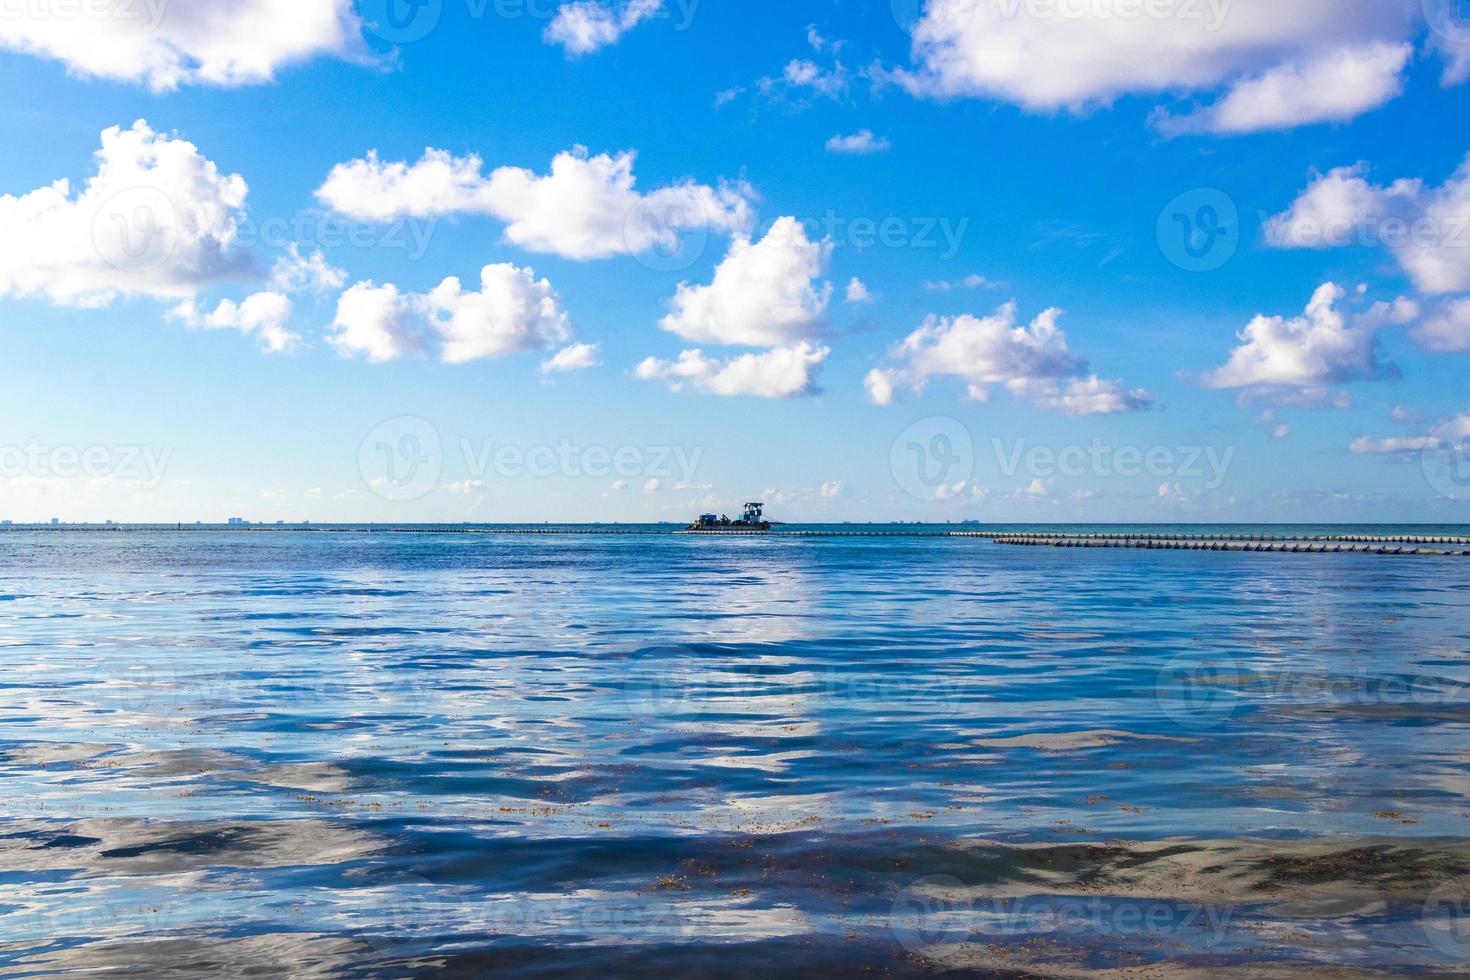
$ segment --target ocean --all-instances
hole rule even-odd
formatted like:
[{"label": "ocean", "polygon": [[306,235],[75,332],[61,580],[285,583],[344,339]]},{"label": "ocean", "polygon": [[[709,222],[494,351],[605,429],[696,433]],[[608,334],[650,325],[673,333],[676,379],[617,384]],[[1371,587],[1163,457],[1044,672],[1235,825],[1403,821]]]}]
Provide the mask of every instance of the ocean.
[{"label": "ocean", "polygon": [[[1470,558],[1017,548],[906,524],[887,536],[692,537],[663,533],[441,533],[435,529],[2,528],[0,540],[0,975],[344,977],[459,976],[1078,976],[1105,969],[1136,977],[1409,975],[1470,969]],[[1403,528],[1179,528],[1174,533],[1383,534]],[[1418,528],[1409,533],[1468,534],[1469,528]]]}]

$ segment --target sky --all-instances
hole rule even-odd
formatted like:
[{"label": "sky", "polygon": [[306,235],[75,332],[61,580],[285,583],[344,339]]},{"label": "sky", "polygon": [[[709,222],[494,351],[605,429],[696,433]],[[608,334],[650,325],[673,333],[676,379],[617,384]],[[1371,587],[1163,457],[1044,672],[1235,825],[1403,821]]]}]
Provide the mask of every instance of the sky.
[{"label": "sky", "polygon": [[1470,7],[1461,0],[1016,0],[769,3],[713,0],[0,0],[0,455],[0,520],[27,521],[681,521],[762,499],[775,520],[1470,522]]}]

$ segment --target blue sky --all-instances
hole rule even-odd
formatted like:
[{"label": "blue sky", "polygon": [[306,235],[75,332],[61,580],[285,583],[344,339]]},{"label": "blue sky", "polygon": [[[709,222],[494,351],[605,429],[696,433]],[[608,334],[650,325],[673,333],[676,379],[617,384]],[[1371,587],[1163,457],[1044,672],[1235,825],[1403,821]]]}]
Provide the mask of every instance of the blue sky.
[{"label": "blue sky", "polygon": [[[760,497],[784,520],[1466,520],[1470,487],[1458,479],[1470,426],[1470,176],[1465,173],[1470,27],[1451,2],[1304,2],[1290,18],[1255,0],[1159,0],[1134,17],[1126,0],[931,0],[918,4],[532,3],[453,0],[401,8],[403,33],[386,25],[383,4],[110,0],[86,14],[34,0],[0,20],[0,111],[9,145],[0,158],[0,517],[21,520],[675,520]],[[163,252],[117,254],[115,234],[153,232]]]}]

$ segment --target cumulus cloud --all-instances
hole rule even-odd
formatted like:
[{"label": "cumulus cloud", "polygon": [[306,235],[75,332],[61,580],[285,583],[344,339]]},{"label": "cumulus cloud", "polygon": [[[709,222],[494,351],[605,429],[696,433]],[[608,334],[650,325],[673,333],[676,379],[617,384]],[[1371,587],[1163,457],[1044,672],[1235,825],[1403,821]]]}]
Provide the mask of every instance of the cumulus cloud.
[{"label": "cumulus cloud", "polygon": [[599,344],[578,343],[563,348],[550,358],[541,363],[542,374],[565,373],[594,368],[601,365]]},{"label": "cumulus cloud", "polygon": [[885,152],[891,148],[888,139],[874,136],[871,130],[865,129],[850,135],[835,135],[826,142],[826,149],[830,152],[844,154],[867,155]]},{"label": "cumulus cloud", "polygon": [[339,297],[336,314],[328,340],[342,355],[363,354],[372,362],[386,362],[422,348],[428,343],[422,322],[414,316],[412,297],[402,293],[391,283],[380,286],[368,281],[355,284]]},{"label": "cumulus cloud", "polygon": [[845,291],[845,302],[852,304],[858,304],[869,303],[873,301],[873,297],[866,285],[860,278],[854,277],[849,281]]},{"label": "cumulus cloud", "polygon": [[1188,93],[1220,100],[1190,117],[1189,126],[1223,132],[1242,132],[1352,117],[1397,95],[1413,37],[1420,31],[1420,0],[1257,0],[1164,2],[1128,17],[1121,4],[1013,4],[999,0],[930,0],[913,36],[914,69],[891,72],[892,79],[917,95],[939,98],[978,97],[1008,101],[1035,112],[1084,111],[1108,105],[1123,95]]},{"label": "cumulus cloud", "polygon": [[1436,295],[1470,290],[1470,155],[1454,174],[1440,188],[1427,187],[1421,179],[1401,179],[1384,186],[1368,182],[1365,165],[1339,168],[1315,178],[1288,210],[1269,219],[1265,231],[1267,244],[1280,248],[1327,248],[1351,245],[1386,245],[1420,292]]},{"label": "cumulus cloud", "polygon": [[819,393],[817,374],[831,351],[827,348],[806,343],[759,353],[751,353],[724,360],[708,358],[699,350],[686,350],[674,362],[650,357],[636,366],[635,375],[639,380],[661,380],[673,391],[681,391],[688,387],[711,394],[726,396],[750,396],[775,399],[795,398]]},{"label": "cumulus cloud", "polygon": [[547,43],[561,45],[570,56],[582,56],[616,43],[622,36],[642,22],[658,13],[663,5],[663,0],[632,0],[616,6],[596,0],[579,0],[561,5],[543,36]]},{"label": "cumulus cloud", "polygon": [[1228,134],[1287,129],[1306,124],[1350,120],[1395,98],[1403,92],[1403,73],[1413,53],[1413,45],[1379,42],[1358,47],[1331,50],[1303,63],[1286,63],[1235,84],[1218,103],[1179,118],[1160,112],[1154,120],[1164,133],[1210,132]]},{"label": "cumulus cloud", "polygon": [[285,329],[285,325],[294,311],[293,302],[285,295],[278,292],[258,292],[238,303],[232,300],[222,300],[212,312],[201,314],[193,300],[185,301],[169,313],[170,318],[180,320],[195,328],[218,329],[232,329],[257,337],[266,352],[278,353],[290,350],[300,342],[300,336]]},{"label": "cumulus cloud", "polygon": [[1313,392],[1350,381],[1383,379],[1396,376],[1397,368],[1384,361],[1377,337],[1383,320],[1371,314],[1352,325],[1340,305],[1346,294],[1341,287],[1329,282],[1317,288],[1302,316],[1292,317],[1257,315],[1237,336],[1241,342],[1225,364],[1203,376],[1206,386],[1219,389],[1302,389]]},{"label": "cumulus cloud", "polygon": [[921,391],[932,377],[950,377],[965,381],[970,400],[989,401],[992,386],[1001,386],[1012,393],[1031,399],[1038,407],[1073,415],[1105,414],[1143,410],[1153,403],[1147,392],[1087,374],[1087,360],[1072,353],[1057,322],[1062,311],[1049,308],[1027,324],[1018,324],[1015,302],[1005,304],[990,316],[930,317],[891,352],[896,366],[871,370],[864,381],[870,400],[879,405],[890,404],[901,387]]},{"label": "cumulus cloud", "polygon": [[1446,303],[1432,314],[1421,324],[1413,330],[1411,335],[1415,341],[1428,350],[1439,352],[1470,352],[1470,298],[1462,298]]},{"label": "cumulus cloud", "polygon": [[274,288],[285,293],[309,292],[322,293],[343,289],[348,275],[345,270],[330,265],[321,251],[317,250],[307,256],[303,256],[298,245],[293,243],[288,246],[287,253],[279,258],[272,268],[271,281]]},{"label": "cumulus cloud", "polygon": [[66,178],[19,196],[0,195],[0,295],[40,296],[62,305],[102,307],[125,295],[185,300],[204,287],[252,273],[252,261],[234,247],[249,187],[240,175],[225,175],[190,142],[156,133],[141,119],[129,129],[114,127],[102,132],[96,172],[76,194]]},{"label": "cumulus cloud", "polygon": [[405,294],[392,284],[357,283],[341,295],[329,342],[345,355],[362,354],[372,361],[383,362],[436,345],[438,356],[444,363],[458,364],[516,353],[547,350],[571,337],[571,324],[548,280],[536,278],[533,270],[502,263],[483,267],[479,291],[467,291],[457,277],[450,277],[424,294]]},{"label": "cumulus cloud", "polygon": [[156,91],[169,91],[188,84],[232,86],[269,82],[281,68],[324,55],[361,56],[361,27],[353,0],[166,0],[119,0],[100,4],[21,4],[0,18],[0,47],[57,60],[77,75],[144,84]]},{"label": "cumulus cloud", "polygon": [[315,196],[338,213],[365,220],[386,221],[404,217],[429,218],[459,214],[486,214],[506,223],[505,239],[527,250],[583,260],[647,252],[655,247],[676,250],[684,233],[706,229],[729,235],[746,230],[752,224],[751,189],[745,184],[722,183],[716,187],[686,181],[644,193],[637,190],[633,171],[635,153],[590,156],[584,147],[557,154],[545,176],[523,168],[501,167],[485,176],[480,156],[456,157],[443,150],[429,149],[417,163],[383,163],[375,153],[334,167]]},{"label": "cumulus cloud", "polygon": [[824,482],[819,489],[820,496],[827,499],[833,499],[839,497],[842,493],[845,487],[844,481],[837,480]]},{"label": "cumulus cloud", "polygon": [[742,235],[736,237],[709,285],[680,284],[672,303],[673,311],[660,322],[661,328],[691,341],[735,345],[773,347],[816,338],[822,330],[822,319],[831,298],[832,284],[816,282],[825,273],[832,247],[829,242],[810,242],[801,223],[792,217],[780,217],[762,240],[756,243]]},{"label": "cumulus cloud", "polygon": [[533,270],[502,263],[483,267],[480,292],[465,291],[458,278],[450,277],[421,299],[430,321],[444,340],[440,357],[445,363],[456,364],[521,352],[545,350],[571,337],[571,323],[548,279],[536,279]]}]

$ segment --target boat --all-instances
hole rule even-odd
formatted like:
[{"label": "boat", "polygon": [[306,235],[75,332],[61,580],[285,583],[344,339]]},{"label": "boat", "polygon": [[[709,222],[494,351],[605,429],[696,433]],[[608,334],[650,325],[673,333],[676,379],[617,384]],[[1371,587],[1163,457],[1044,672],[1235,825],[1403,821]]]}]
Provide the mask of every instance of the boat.
[{"label": "boat", "polygon": [[764,504],[760,502],[745,503],[742,517],[734,520],[726,516],[707,514],[702,515],[689,526],[687,530],[697,532],[719,532],[744,533],[770,531],[772,524],[764,519]]}]

